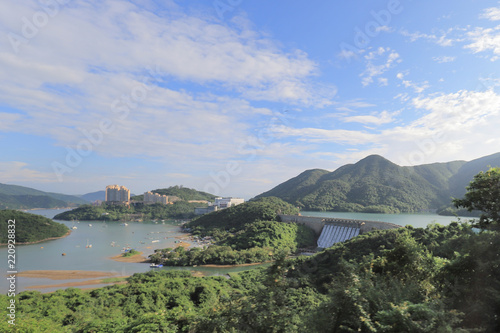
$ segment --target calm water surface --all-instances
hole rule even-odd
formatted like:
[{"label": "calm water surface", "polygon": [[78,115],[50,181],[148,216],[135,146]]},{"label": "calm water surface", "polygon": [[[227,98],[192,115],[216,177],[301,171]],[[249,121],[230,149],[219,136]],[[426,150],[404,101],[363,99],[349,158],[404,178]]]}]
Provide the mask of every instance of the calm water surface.
[{"label": "calm water surface", "polygon": [[301,211],[301,215],[306,216],[340,218],[364,220],[369,221],[376,221],[394,223],[402,226],[411,225],[414,227],[420,227],[425,228],[428,224],[435,223],[446,225],[454,221],[459,221],[465,222],[470,220],[472,218],[464,217],[458,217],[441,216],[436,214],[430,213],[395,214],[358,213],[338,212],[328,212],[306,211]]}]

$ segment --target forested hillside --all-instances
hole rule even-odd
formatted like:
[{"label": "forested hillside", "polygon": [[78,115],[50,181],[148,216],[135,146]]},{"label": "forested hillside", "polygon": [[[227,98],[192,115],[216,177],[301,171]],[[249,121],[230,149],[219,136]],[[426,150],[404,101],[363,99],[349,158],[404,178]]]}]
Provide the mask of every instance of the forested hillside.
[{"label": "forested hillside", "polygon": [[[161,195],[174,196],[186,201],[193,200],[197,200],[214,201],[216,196],[212,194],[181,186],[175,185],[177,186],[172,186],[168,188],[158,189],[150,191]],[[134,200],[143,200],[143,195],[138,195],[132,198]]]},{"label": "forested hillside", "polygon": [[276,196],[305,210],[370,212],[391,213],[443,209],[451,206],[451,196],[459,197],[465,193],[465,186],[471,181],[474,174],[486,170],[491,166],[500,165],[500,153],[468,162],[460,161],[405,167],[401,167],[378,155],[369,156],[354,164],[345,165],[332,172],[316,169],[306,171],[295,177],[256,197]]},{"label": "forested hillside", "polygon": [[40,215],[31,214],[13,210],[0,210],[0,230],[3,230],[0,234],[0,243],[6,244],[8,239],[8,220],[15,220],[15,237],[16,243],[23,243],[36,242],[50,238],[64,236],[69,230],[65,225],[53,221]]}]

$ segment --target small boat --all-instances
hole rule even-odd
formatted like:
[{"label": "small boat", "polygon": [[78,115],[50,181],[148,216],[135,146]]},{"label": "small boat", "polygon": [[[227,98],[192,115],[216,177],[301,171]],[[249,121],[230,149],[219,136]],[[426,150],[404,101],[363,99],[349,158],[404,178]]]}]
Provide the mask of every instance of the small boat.
[{"label": "small boat", "polygon": [[89,240],[87,238],[87,243],[86,248],[92,248],[92,244],[89,244]]},{"label": "small boat", "polygon": [[62,256],[66,256],[66,253],[62,253]]},{"label": "small boat", "polygon": [[88,224],[89,227],[92,227],[92,224]]},{"label": "small boat", "polygon": [[123,223],[120,225],[124,226],[128,226],[128,224],[127,223]]},{"label": "small boat", "polygon": [[160,268],[164,266],[162,264],[158,264],[152,263],[150,266],[150,268]]},{"label": "small boat", "polygon": [[158,243],[160,241],[158,240],[153,240],[152,243]]}]

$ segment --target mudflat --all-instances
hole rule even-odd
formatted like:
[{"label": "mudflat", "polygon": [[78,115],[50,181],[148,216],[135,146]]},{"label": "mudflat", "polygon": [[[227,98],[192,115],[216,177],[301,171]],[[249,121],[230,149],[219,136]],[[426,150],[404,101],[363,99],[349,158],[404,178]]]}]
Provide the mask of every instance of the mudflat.
[{"label": "mudflat", "polygon": [[119,273],[96,271],[70,270],[31,270],[17,273],[17,276],[23,277],[38,278],[46,278],[54,280],[82,279],[98,278],[111,277],[119,275]]}]

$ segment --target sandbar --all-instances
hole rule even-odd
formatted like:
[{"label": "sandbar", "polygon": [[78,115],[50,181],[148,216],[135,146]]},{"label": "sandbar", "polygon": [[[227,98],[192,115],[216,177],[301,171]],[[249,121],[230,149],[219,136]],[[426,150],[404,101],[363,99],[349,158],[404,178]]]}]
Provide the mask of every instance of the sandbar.
[{"label": "sandbar", "polygon": [[17,276],[23,277],[38,278],[46,278],[54,280],[82,279],[99,278],[107,277],[111,277],[119,275],[119,273],[115,273],[98,271],[69,270],[31,270],[17,273]]}]

